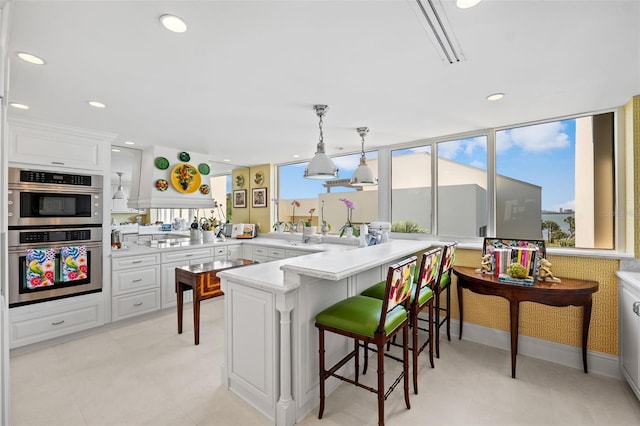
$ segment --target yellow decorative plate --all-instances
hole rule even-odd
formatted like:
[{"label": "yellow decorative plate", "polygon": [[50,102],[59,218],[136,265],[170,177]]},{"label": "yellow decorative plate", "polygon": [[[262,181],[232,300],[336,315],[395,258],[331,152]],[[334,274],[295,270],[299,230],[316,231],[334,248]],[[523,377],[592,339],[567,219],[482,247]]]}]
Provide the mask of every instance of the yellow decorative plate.
[{"label": "yellow decorative plate", "polygon": [[176,190],[183,193],[192,193],[198,190],[201,184],[201,176],[196,167],[187,163],[181,163],[174,167],[171,173],[171,181]]}]

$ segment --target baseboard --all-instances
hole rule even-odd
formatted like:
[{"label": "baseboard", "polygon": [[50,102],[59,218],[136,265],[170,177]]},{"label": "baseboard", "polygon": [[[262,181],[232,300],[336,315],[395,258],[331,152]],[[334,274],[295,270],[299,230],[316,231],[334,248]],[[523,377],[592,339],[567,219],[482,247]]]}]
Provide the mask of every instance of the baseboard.
[{"label": "baseboard", "polygon": [[[522,335],[520,334],[518,344],[518,354],[556,363],[578,369],[583,369],[581,348]],[[510,351],[510,333],[505,331],[465,322],[462,339]],[[619,367],[619,360],[618,356],[592,351],[587,351],[588,372],[624,380]],[[457,338],[459,331],[459,321],[451,319],[451,336]],[[446,331],[441,330],[441,337],[446,335]]]}]

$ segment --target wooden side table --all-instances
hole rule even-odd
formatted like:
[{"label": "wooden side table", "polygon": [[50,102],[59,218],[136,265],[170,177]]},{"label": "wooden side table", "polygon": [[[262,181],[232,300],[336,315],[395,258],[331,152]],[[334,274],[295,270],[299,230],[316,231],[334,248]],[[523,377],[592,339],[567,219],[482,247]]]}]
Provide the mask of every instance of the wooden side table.
[{"label": "wooden side table", "polygon": [[220,289],[220,281],[217,276],[217,272],[227,269],[248,265],[254,263],[253,261],[244,259],[235,259],[233,260],[224,260],[198,264],[181,266],[175,268],[175,282],[177,297],[178,333],[181,334],[183,329],[183,292],[189,290],[193,289],[194,340],[195,345],[199,345],[200,301],[220,296],[224,294]]},{"label": "wooden side table", "polygon": [[583,306],[582,333],[582,355],[584,372],[587,373],[587,343],[592,307],[592,296],[598,289],[597,281],[567,278],[563,278],[561,283],[539,281],[530,286],[500,282],[495,275],[483,274],[470,267],[455,266],[453,271],[457,278],[457,287],[460,321],[459,337],[461,340],[463,324],[463,302],[462,289],[465,288],[477,294],[499,296],[508,300],[510,305],[511,355],[512,378],[516,377],[516,360],[518,340],[519,304],[523,301],[529,301],[557,307],[572,306]]}]

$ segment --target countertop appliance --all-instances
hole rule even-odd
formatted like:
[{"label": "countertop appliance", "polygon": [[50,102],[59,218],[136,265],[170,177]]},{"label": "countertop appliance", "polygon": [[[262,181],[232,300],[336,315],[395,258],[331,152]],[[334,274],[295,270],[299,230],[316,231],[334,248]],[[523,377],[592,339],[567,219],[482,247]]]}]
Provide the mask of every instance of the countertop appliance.
[{"label": "countertop appliance", "polygon": [[8,172],[8,228],[21,227],[73,225],[102,224],[103,218],[103,177],[98,175],[83,175],[15,168],[9,167]]}]

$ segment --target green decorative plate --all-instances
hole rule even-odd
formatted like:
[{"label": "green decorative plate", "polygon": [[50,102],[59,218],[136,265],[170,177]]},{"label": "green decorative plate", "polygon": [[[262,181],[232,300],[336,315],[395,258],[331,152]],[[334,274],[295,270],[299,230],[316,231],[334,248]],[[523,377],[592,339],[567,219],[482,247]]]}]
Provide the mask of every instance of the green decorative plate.
[{"label": "green decorative plate", "polygon": [[198,165],[198,169],[202,175],[207,175],[210,173],[210,169],[209,165],[205,163],[202,163]]},{"label": "green decorative plate", "polygon": [[162,170],[166,170],[169,166],[169,161],[164,157],[157,157],[155,160],[155,165],[158,169]]},{"label": "green decorative plate", "polygon": [[186,152],[180,152],[178,157],[180,160],[181,161],[186,162],[190,161],[190,154]]}]

